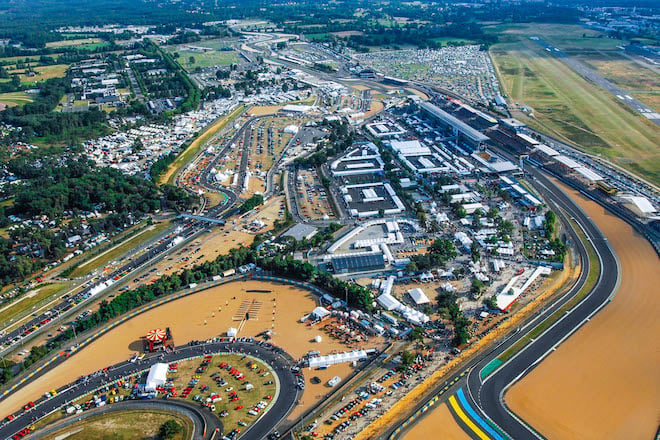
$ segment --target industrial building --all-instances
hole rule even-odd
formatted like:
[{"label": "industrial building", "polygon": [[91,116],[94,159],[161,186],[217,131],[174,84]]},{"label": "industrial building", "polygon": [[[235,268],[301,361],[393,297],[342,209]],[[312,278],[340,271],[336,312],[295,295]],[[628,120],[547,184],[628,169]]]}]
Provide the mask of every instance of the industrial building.
[{"label": "industrial building", "polygon": [[385,269],[385,263],[383,254],[379,252],[366,252],[364,253],[358,253],[333,256],[331,262],[333,269],[335,273],[349,273]]},{"label": "industrial building", "polygon": [[340,187],[348,211],[351,216],[361,218],[374,217],[381,214],[386,215],[391,215],[403,212],[406,208],[394,190],[388,182],[376,182],[371,183],[348,185]]},{"label": "industrial building", "polygon": [[367,143],[351,150],[331,163],[330,167],[333,177],[352,176],[368,174],[382,175],[384,172],[384,163],[376,146],[372,143]]},{"label": "industrial building", "polygon": [[404,134],[405,130],[395,123],[390,121],[378,121],[366,125],[366,129],[374,136],[381,139],[389,139]]},{"label": "industrial building", "polygon": [[302,241],[304,239],[309,239],[313,237],[317,232],[318,228],[306,224],[298,223],[290,228],[285,232],[282,235],[286,237],[291,237],[298,241]]}]

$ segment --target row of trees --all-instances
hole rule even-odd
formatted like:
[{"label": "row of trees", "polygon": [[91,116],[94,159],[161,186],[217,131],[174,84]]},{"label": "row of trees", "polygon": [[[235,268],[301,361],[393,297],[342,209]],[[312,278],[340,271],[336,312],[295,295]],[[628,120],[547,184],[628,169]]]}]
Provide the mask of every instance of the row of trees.
[{"label": "row of trees", "polygon": [[227,255],[218,256],[215,260],[206,262],[181,272],[162,276],[150,285],[142,285],[133,290],[122,292],[110,301],[102,301],[98,310],[90,315],[86,320],[74,322],[75,330],[70,328],[56,336],[47,343],[47,349],[56,349],[75,337],[74,335],[97,327],[127,312],[154,300],[175,292],[192,283],[198,283],[210,280],[214,276],[222,274],[225,270],[238,267],[252,262],[276,276],[313,283],[338,298],[346,298],[350,306],[371,310],[373,300],[370,290],[362,286],[341,280],[324,271],[317,269],[309,263],[296,260],[289,256],[278,255],[264,256],[249,247],[232,248]]}]

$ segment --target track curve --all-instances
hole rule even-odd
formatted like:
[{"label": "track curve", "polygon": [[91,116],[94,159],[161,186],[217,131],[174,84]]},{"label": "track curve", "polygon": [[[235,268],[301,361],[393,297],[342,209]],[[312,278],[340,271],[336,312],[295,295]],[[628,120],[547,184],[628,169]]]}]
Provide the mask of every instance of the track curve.
[{"label": "track curve", "polygon": [[[295,361],[281,349],[272,345],[253,342],[212,342],[194,343],[179,347],[172,353],[155,353],[135,363],[125,361],[108,367],[107,372],[100,371],[82,378],[58,390],[58,394],[52,398],[35,400],[35,407],[26,412],[22,410],[14,414],[15,419],[0,426],[0,439],[10,438],[14,434],[29,426],[36,420],[57,410],[69,402],[100,388],[106,384],[127,376],[146,370],[156,362],[170,363],[212,354],[234,353],[254,356],[270,366],[274,371],[279,383],[279,390],[269,410],[240,437],[246,439],[260,439],[266,437],[289,413],[298,399],[297,379],[290,370]],[[223,428],[218,418],[214,415],[211,420],[207,418],[207,436],[202,438],[208,438],[216,427]],[[170,402],[181,403],[176,401],[156,400],[160,405],[166,405]]]}]

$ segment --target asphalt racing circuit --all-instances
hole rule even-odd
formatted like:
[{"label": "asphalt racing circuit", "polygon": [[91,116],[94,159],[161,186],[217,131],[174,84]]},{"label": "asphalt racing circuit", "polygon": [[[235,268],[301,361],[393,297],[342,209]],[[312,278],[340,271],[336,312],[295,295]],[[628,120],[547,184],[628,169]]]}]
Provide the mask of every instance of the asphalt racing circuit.
[{"label": "asphalt racing circuit", "polygon": [[[171,363],[212,354],[243,354],[253,356],[268,364],[273,370],[277,379],[278,389],[272,404],[264,414],[240,436],[245,439],[261,439],[266,437],[290,412],[299,398],[296,377],[290,370],[295,361],[280,349],[269,344],[262,344],[255,342],[214,342],[193,343],[179,347],[172,353],[154,353],[135,363],[125,361],[108,367],[106,371],[102,371],[82,377],[77,381],[59,389],[57,395],[48,399],[44,398],[34,401],[35,406],[27,411],[22,410],[14,414],[15,419],[0,426],[0,439],[10,439],[14,434],[31,425],[34,421],[60,409],[68,403],[74,401],[99,389],[110,383],[131,375],[146,371],[156,362]],[[151,406],[155,409],[164,409],[170,406],[172,411],[181,412],[183,406],[197,416],[192,418],[195,425],[196,438],[211,438],[216,428],[221,431],[223,426],[219,418],[207,411],[197,409],[198,407],[175,400],[155,399],[151,400],[127,401],[106,407],[111,408],[117,405],[117,409],[133,409],[138,402],[142,405]],[[72,416],[71,419],[77,420],[78,416]]]},{"label": "asphalt racing circuit", "polygon": [[[594,248],[600,263],[600,275],[590,293],[578,304],[506,362],[483,379],[481,373],[484,368],[574,297],[585,283],[589,275],[589,254],[574,230],[568,228],[569,239],[576,244],[584,268],[577,281],[569,291],[551,305],[546,307],[489,352],[473,361],[466,367],[468,372],[451,382],[447,381],[439,385],[429,394],[431,399],[441,394],[453,404],[460,404],[464,428],[473,425],[476,429],[466,429],[466,433],[477,440],[489,438],[499,440],[509,438],[517,440],[544,438],[540,434],[511,411],[505,404],[504,395],[509,387],[522,378],[592,317],[608,304],[616,292],[620,278],[620,268],[616,255],[601,232],[576,203],[539,170],[530,166],[525,169],[532,176],[534,184],[544,195],[547,201],[562,210],[557,212],[566,220],[564,213],[580,227]],[[383,438],[396,438],[402,430],[400,426],[393,426]],[[430,403],[428,397],[414,409],[413,414],[421,410]]]}]

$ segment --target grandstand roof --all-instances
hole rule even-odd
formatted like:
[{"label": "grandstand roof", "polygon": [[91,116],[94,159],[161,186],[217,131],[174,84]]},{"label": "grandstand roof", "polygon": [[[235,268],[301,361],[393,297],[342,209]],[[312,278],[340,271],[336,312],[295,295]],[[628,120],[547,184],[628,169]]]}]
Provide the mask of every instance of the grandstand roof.
[{"label": "grandstand roof", "polygon": [[458,130],[462,134],[474,141],[479,142],[486,142],[489,138],[480,132],[452,115],[432,104],[427,102],[421,102],[420,105],[423,109],[444,122]]},{"label": "grandstand roof", "polygon": [[332,264],[335,272],[355,272],[384,268],[385,266],[384,258],[382,254],[378,253],[376,254],[349,255],[333,257]]}]

